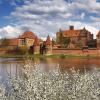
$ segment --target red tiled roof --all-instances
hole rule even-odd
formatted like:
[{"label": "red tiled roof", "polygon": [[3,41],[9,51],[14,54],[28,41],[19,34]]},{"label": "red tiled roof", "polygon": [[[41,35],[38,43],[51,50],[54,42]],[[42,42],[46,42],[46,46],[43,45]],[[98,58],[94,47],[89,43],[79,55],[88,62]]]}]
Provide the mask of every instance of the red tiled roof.
[{"label": "red tiled roof", "polygon": [[[84,28],[83,29],[77,30],[70,30],[60,31],[62,32],[64,37],[75,37],[80,36],[81,32],[84,30],[86,30],[88,33],[89,31]],[[58,35],[60,32],[57,32]]]},{"label": "red tiled roof", "polygon": [[[66,31],[61,31],[63,35],[63,37],[70,37],[79,36],[82,30],[64,30]],[[58,35],[60,32],[57,32]]]},{"label": "red tiled roof", "polygon": [[36,37],[34,33],[30,31],[26,31],[28,32],[24,32],[19,38],[26,38],[35,39],[35,37]]},{"label": "red tiled roof", "polygon": [[45,44],[47,45],[51,45],[52,43],[51,39],[50,41],[50,36],[48,36],[46,41]]},{"label": "red tiled roof", "polygon": [[81,32],[81,30],[65,30],[67,31],[63,31],[63,36],[66,37],[79,36]]},{"label": "red tiled roof", "polygon": [[9,45],[10,46],[18,46],[18,39],[16,38],[12,38],[14,39],[8,39]]},{"label": "red tiled roof", "polygon": [[36,46],[40,45],[40,42],[38,38],[37,39],[37,35],[34,42],[35,47]]}]

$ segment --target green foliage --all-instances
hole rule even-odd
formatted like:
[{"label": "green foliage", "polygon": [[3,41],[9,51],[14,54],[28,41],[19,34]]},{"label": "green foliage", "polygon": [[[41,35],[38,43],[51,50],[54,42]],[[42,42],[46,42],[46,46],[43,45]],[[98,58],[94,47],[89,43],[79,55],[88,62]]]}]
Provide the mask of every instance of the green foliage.
[{"label": "green foliage", "polygon": [[29,51],[27,46],[23,46],[19,48],[19,51],[22,55],[27,54],[28,54],[28,50]]},{"label": "green foliage", "polygon": [[61,47],[66,48],[70,42],[70,38],[65,38],[63,37],[63,33],[60,29],[59,36],[57,38],[58,44],[62,45],[61,46]]},{"label": "green foliage", "polygon": [[0,86],[0,100],[100,100],[100,69],[98,68],[93,68],[93,70],[89,71],[88,72],[85,68],[83,72],[82,72],[79,70],[75,70],[75,68],[69,68],[69,70],[65,70],[63,73],[61,70],[61,66],[58,65],[58,64],[53,68],[45,68],[37,64],[34,64],[33,61],[29,60],[25,61],[25,65],[24,66],[20,66],[22,69],[20,76],[14,76],[14,75],[9,77],[9,91],[7,91],[7,88],[1,86],[1,83]]},{"label": "green foliage", "polygon": [[61,54],[60,57],[61,59],[65,59],[67,57],[63,54]]},{"label": "green foliage", "polygon": [[63,43],[62,47],[66,48],[70,42],[70,38],[63,38]]}]

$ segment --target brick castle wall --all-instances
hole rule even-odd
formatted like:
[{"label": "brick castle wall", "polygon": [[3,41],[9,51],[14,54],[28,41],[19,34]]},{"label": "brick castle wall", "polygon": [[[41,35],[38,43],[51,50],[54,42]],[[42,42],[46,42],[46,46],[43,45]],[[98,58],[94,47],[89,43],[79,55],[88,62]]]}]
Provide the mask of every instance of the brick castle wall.
[{"label": "brick castle wall", "polygon": [[96,56],[100,57],[100,49],[90,49],[86,50],[85,48],[85,50],[77,49],[53,49],[52,52],[52,54],[63,54],[74,55],[85,56],[89,55],[92,56]]},{"label": "brick castle wall", "polygon": [[[90,49],[86,50],[85,48],[85,50],[77,49],[63,49],[61,48],[57,49],[59,48],[54,49],[53,47],[52,52],[52,54],[62,54],[73,55],[86,56],[87,56],[87,55],[100,57],[100,49]],[[9,49],[5,49],[4,48],[0,49],[0,55],[5,54],[7,54],[8,50]]]}]

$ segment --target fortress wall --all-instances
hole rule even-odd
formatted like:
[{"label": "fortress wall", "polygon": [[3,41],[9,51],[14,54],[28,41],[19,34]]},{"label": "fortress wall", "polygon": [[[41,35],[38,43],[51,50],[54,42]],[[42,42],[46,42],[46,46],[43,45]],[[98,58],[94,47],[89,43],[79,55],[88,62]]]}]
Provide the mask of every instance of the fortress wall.
[{"label": "fortress wall", "polygon": [[[52,50],[52,54],[60,54],[73,55],[86,56],[90,55],[91,56],[95,56],[100,57],[100,49],[95,48],[97,49],[86,49],[88,50],[84,49],[86,50],[78,49],[69,49],[57,48],[53,48]],[[1,48],[0,51],[0,55],[5,54],[7,54],[8,50],[8,49]]]},{"label": "fortress wall", "polygon": [[7,50],[3,50],[5,49],[1,50],[0,48],[0,55],[3,55],[7,53]]},{"label": "fortress wall", "polygon": [[60,48],[58,49],[54,49],[52,50],[52,54],[62,54],[73,55],[86,56],[88,55],[93,56],[98,56],[99,58],[100,54],[100,49],[89,49],[85,50],[77,49],[64,49]]}]

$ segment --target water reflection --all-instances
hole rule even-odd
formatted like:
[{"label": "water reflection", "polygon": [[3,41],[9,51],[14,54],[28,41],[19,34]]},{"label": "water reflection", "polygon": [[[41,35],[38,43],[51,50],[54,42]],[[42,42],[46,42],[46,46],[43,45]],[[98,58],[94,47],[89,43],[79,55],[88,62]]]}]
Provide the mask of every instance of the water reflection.
[{"label": "water reflection", "polygon": [[92,70],[95,66],[96,68],[100,67],[100,59],[58,59],[60,58],[56,59],[58,58],[54,59],[56,58],[50,59],[52,58],[45,59],[41,58],[43,59],[34,59],[34,63],[37,63],[41,65],[39,66],[43,65],[47,67],[53,67],[59,65],[61,71],[62,69],[62,71],[69,70],[71,68],[75,68],[77,71],[77,69],[82,70],[86,69],[88,71]]},{"label": "water reflection", "polygon": [[[53,58],[55,59],[51,58],[53,59],[50,58],[46,59],[42,58],[40,59],[36,58],[32,60],[33,64],[39,64],[40,67],[44,67],[44,68],[46,71],[52,68],[54,68],[59,65],[60,69],[62,72],[68,70],[69,70],[69,69],[74,67],[76,69],[80,69],[82,71],[85,69],[89,71],[90,71],[95,67],[100,68],[100,59],[57,59]],[[12,76],[13,75],[17,75],[15,76],[20,75],[21,75],[21,69],[24,64],[25,64],[25,60],[24,59],[8,58],[0,58],[0,74],[1,78],[0,82],[6,83],[6,82],[8,79],[8,74]]]}]

